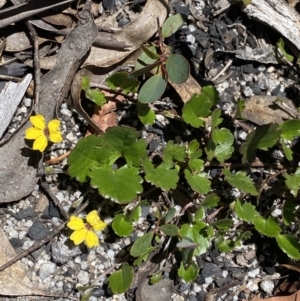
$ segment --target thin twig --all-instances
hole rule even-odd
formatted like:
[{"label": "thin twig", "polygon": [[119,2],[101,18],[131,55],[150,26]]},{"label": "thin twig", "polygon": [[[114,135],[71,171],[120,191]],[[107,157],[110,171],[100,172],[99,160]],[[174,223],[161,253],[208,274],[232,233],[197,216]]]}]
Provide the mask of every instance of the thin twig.
[{"label": "thin twig", "polygon": [[35,83],[34,94],[35,92],[34,104],[35,108],[37,108],[39,101],[40,94],[41,80],[40,64],[39,55],[39,51],[38,36],[34,28],[30,22],[28,21],[27,20],[26,24],[31,34],[33,40],[34,50],[34,57],[33,57],[35,72]]},{"label": "thin twig", "polygon": [[[3,271],[10,266],[24,257],[28,255],[41,247],[47,243],[52,239],[64,229],[68,221],[68,220],[63,223],[50,232],[44,239],[37,241],[29,248],[20,253],[0,267],[0,272]],[[88,206],[89,202],[87,201],[77,210],[75,211],[73,215],[77,215],[80,213]]]}]

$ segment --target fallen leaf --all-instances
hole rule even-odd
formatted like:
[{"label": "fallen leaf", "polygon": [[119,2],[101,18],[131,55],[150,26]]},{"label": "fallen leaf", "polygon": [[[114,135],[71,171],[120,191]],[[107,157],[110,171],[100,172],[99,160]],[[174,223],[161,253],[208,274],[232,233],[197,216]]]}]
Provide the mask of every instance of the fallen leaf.
[{"label": "fallen leaf", "polygon": [[[20,262],[15,263],[0,273],[0,294],[3,295],[12,296],[35,295],[48,295],[50,294],[38,288],[37,284],[32,284],[27,276],[26,276],[24,271]],[[13,248],[10,244],[2,228],[0,228],[0,242],[1,240],[0,249],[0,266],[4,265],[5,263],[14,258],[16,254]]]},{"label": "fallen leaf", "polygon": [[122,51],[92,47],[89,55],[83,65],[84,66],[90,65],[100,67],[108,67],[117,63],[127,56],[140,46],[151,38],[157,31],[157,18],[159,19],[159,23],[162,25],[167,15],[167,7],[168,9],[167,1],[163,0],[148,0],[144,8],[137,18],[132,22],[126,26],[120,31],[113,34],[113,38],[119,41],[125,42],[126,44],[131,46],[126,51]]}]

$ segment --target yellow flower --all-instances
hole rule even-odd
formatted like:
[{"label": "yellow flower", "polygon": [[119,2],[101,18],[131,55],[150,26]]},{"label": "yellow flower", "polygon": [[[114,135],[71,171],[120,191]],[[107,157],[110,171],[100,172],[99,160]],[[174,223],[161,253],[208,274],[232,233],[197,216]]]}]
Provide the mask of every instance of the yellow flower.
[{"label": "yellow flower", "polygon": [[37,114],[39,115],[32,116],[31,115],[30,120],[33,125],[33,127],[27,128],[25,134],[25,138],[31,140],[35,140],[33,144],[33,149],[42,152],[44,151],[48,144],[48,140],[55,143],[61,142],[63,139],[61,133],[59,129],[60,125],[60,121],[56,119],[51,120],[48,124],[48,126],[46,126],[46,124],[45,119],[43,115]]},{"label": "yellow flower", "polygon": [[92,210],[86,217],[86,219],[87,223],[83,223],[85,222],[80,218],[76,216],[72,216],[71,215],[70,220],[67,224],[67,225],[70,229],[75,230],[70,237],[70,239],[75,243],[73,244],[78,245],[84,241],[88,248],[91,248],[99,245],[99,242],[98,237],[94,231],[99,231],[103,230],[106,226],[106,223],[103,222],[98,215],[96,210]]}]

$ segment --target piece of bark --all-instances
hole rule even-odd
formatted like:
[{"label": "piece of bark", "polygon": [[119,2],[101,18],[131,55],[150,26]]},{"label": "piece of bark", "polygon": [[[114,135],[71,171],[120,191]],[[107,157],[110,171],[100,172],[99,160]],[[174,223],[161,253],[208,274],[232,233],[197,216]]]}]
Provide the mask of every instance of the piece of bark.
[{"label": "piece of bark", "polygon": [[[70,85],[75,73],[79,67],[83,60],[97,34],[97,28],[92,19],[90,13],[82,20],[80,19],[78,24],[71,33],[67,36],[58,53],[57,63],[54,68],[41,79],[41,92],[39,106],[37,112],[45,116],[47,122],[53,118],[55,114],[55,108],[59,106],[69,91]],[[41,157],[41,153],[27,148],[24,142],[25,129],[32,125],[28,121],[9,142],[0,148],[0,203],[11,202],[19,199],[29,194],[32,190],[38,179],[36,175],[36,169]],[[89,10],[84,10],[87,14]]]},{"label": "piece of bark", "polygon": [[251,0],[251,3],[245,7],[244,12],[251,18],[253,18],[269,26],[278,32],[293,44],[300,50],[300,16],[296,10],[291,6],[288,5],[285,0]]},{"label": "piece of bark", "polygon": [[0,140],[3,134],[9,125],[14,114],[25,93],[32,78],[32,74],[28,74],[21,83],[8,82],[5,87],[0,94]]}]

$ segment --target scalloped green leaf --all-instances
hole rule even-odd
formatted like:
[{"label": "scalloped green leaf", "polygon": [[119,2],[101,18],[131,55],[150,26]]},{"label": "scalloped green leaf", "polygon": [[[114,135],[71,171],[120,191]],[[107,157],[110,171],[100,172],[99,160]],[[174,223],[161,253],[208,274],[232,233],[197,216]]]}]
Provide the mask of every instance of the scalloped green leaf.
[{"label": "scalloped green leaf", "polygon": [[142,255],[143,253],[147,252],[147,249],[151,247],[154,234],[153,232],[149,232],[142,236],[137,239],[132,246],[130,251],[130,255],[134,257],[138,257]]},{"label": "scalloped green leaf", "polygon": [[141,263],[146,261],[148,259],[148,255],[153,251],[157,249],[157,247],[149,247],[148,249],[137,258],[134,260],[133,265],[138,266],[140,266]]},{"label": "scalloped green leaf", "polygon": [[107,85],[110,89],[115,90],[121,88],[122,90],[125,94],[138,92],[137,91],[137,87],[138,89],[139,81],[135,78],[131,77],[130,78],[128,73],[124,72],[117,72],[106,78],[106,81]]},{"label": "scalloped green leaf", "polygon": [[199,268],[195,262],[192,262],[186,269],[184,266],[183,262],[181,262],[180,267],[178,270],[178,274],[183,280],[187,282],[194,281],[197,277],[199,272]]},{"label": "scalloped green leaf", "polygon": [[177,236],[179,230],[177,226],[173,224],[165,224],[167,225],[162,225],[158,228],[167,235],[172,237],[173,236]]},{"label": "scalloped green leaf", "polygon": [[293,152],[291,148],[287,145],[284,143],[284,139],[280,139],[280,143],[284,152],[285,156],[287,160],[292,161],[293,159]]},{"label": "scalloped green leaf", "polygon": [[292,119],[294,120],[288,120],[283,122],[280,126],[280,127],[282,131],[281,136],[283,139],[292,140],[300,136],[300,120]]},{"label": "scalloped green leaf", "polygon": [[198,224],[193,225],[187,224],[183,224],[179,231],[179,235],[183,238],[187,238],[191,239],[191,241],[196,243],[199,245],[198,246],[195,251],[195,256],[200,255],[206,253],[207,250],[209,246],[209,242],[208,239],[199,234],[200,229],[199,228],[197,225]]},{"label": "scalloped green leaf", "polygon": [[106,164],[99,167],[93,167],[89,175],[91,178],[91,186],[97,188],[99,192],[103,197],[108,198],[114,201],[122,204],[131,202],[137,198],[137,194],[141,193],[143,190],[142,184],[142,179],[139,175],[139,169],[134,167],[123,166],[122,168],[115,170],[109,165]]},{"label": "scalloped green leaf", "polygon": [[127,219],[125,215],[121,214],[115,216],[112,223],[112,227],[114,231],[118,236],[123,237],[128,237],[132,233],[133,229],[132,223]]},{"label": "scalloped green leaf", "polygon": [[138,221],[138,220],[141,215],[141,206],[136,206],[130,213],[128,217],[128,220],[131,221],[136,221],[134,222]]},{"label": "scalloped green leaf", "polygon": [[300,258],[300,254],[299,249],[300,251],[300,245],[297,238],[292,234],[282,234],[276,236],[276,240],[280,248],[291,258],[295,260],[299,260]]},{"label": "scalloped green leaf", "polygon": [[184,16],[180,14],[176,14],[176,15],[171,16],[168,18],[167,18],[162,27],[162,36],[165,38],[169,37],[177,31],[184,22]]},{"label": "scalloped green leaf", "polygon": [[202,88],[202,94],[206,96],[209,100],[211,102],[212,106],[216,106],[219,101],[219,93],[213,85],[209,85]]},{"label": "scalloped green leaf", "polygon": [[203,173],[200,173],[192,174],[189,170],[185,169],[184,172],[186,180],[193,190],[200,194],[204,194],[208,193],[211,189],[211,183],[209,179],[207,178],[207,174]]},{"label": "scalloped green leaf", "polygon": [[230,170],[226,168],[224,168],[223,172],[225,176],[225,179],[229,184],[243,192],[248,193],[249,193],[254,196],[260,195],[259,194],[254,185],[252,180],[247,176],[245,172],[240,171],[234,174],[231,174]]},{"label": "scalloped green leaf", "polygon": [[300,186],[300,168],[297,168],[297,169],[294,174],[288,175],[290,174],[284,173],[283,175],[286,180],[285,181],[286,186],[290,189],[290,193],[295,197],[299,194],[298,193]]},{"label": "scalloped green leaf", "polygon": [[214,131],[214,128],[218,126],[223,120],[223,118],[220,118],[221,114],[221,109],[215,109],[212,113],[211,118],[212,122],[211,120],[211,125]]},{"label": "scalloped green leaf", "polygon": [[190,141],[187,148],[187,153],[189,157],[194,153],[199,150],[199,147],[200,145],[198,141],[194,139],[195,140]]},{"label": "scalloped green leaf", "polygon": [[253,222],[254,218],[258,216],[258,212],[256,211],[255,206],[254,206],[249,203],[240,204],[242,203],[238,199],[235,205],[235,211],[238,217],[243,220],[247,222]]},{"label": "scalloped green leaf", "polygon": [[284,223],[285,225],[289,225],[293,222],[295,222],[296,212],[296,206],[293,202],[289,200],[285,200],[283,207],[282,215],[283,217]]},{"label": "scalloped green leaf", "polygon": [[235,242],[230,239],[225,239],[223,236],[219,235],[214,241],[214,242],[216,246],[219,250],[221,252],[227,252],[232,251],[235,246]]},{"label": "scalloped green leaf", "polygon": [[178,172],[176,169],[170,169],[170,166],[164,163],[160,164],[158,167],[154,168],[153,164],[151,162],[148,158],[146,158],[143,163],[144,169],[146,175],[145,177],[146,181],[151,183],[156,186],[166,191],[168,191],[171,189],[175,189],[177,185],[176,185],[179,179]]},{"label": "scalloped green leaf", "polygon": [[194,94],[189,101],[186,102],[183,107],[182,112],[182,117],[185,122],[196,128],[200,126],[204,126],[204,122],[203,118],[204,118],[208,117],[211,113],[211,109],[213,105],[211,99],[209,99],[206,95],[202,94]]},{"label": "scalloped green leaf", "polygon": [[126,263],[123,263],[120,270],[113,272],[108,278],[108,285],[111,290],[114,294],[120,294],[126,292],[130,287],[131,283],[133,279],[133,268]]},{"label": "scalloped green leaf", "polygon": [[[280,38],[276,44],[277,48],[277,53],[279,49],[281,53],[286,60],[292,62],[294,59],[294,57],[286,52],[284,42],[282,38]],[[279,57],[280,59],[280,56]]]},{"label": "scalloped green leaf", "polygon": [[163,77],[161,73],[158,73],[148,79],[144,84],[140,90],[138,96],[138,100],[142,103],[150,103],[155,101],[160,98],[163,94],[166,88],[167,84],[166,80]]},{"label": "scalloped green leaf", "polygon": [[197,159],[191,160],[193,159],[189,160],[188,164],[190,168],[193,173],[200,173],[204,168],[204,164],[203,160],[199,159]]},{"label": "scalloped green leaf", "polygon": [[280,129],[278,124],[269,123],[271,124],[264,124],[266,125],[259,126],[254,130],[247,136],[246,141],[240,148],[240,152],[243,156],[242,160],[243,164],[248,163],[248,164],[252,163],[256,153],[256,149],[268,150],[266,149],[273,147],[277,143],[281,133],[281,129]]},{"label": "scalloped green leaf", "polygon": [[195,214],[194,219],[197,222],[203,221],[201,220],[204,218],[205,214],[204,207],[202,206],[200,206],[197,210]]},{"label": "scalloped green leaf", "polygon": [[105,104],[106,102],[106,98],[104,94],[100,91],[96,89],[91,89],[89,88],[85,90],[85,93],[86,97],[92,101],[99,106],[101,106]]},{"label": "scalloped green leaf", "polygon": [[190,67],[188,62],[182,55],[178,54],[172,54],[167,58],[165,66],[168,74],[168,78],[174,83],[179,84],[184,82],[188,79],[190,71]]},{"label": "scalloped green leaf", "polygon": [[270,237],[276,237],[281,231],[281,229],[279,225],[273,217],[269,217],[266,219],[263,218],[259,216],[258,216],[254,218],[253,223],[255,227],[255,229],[264,235]]},{"label": "scalloped green leaf", "polygon": [[83,90],[87,90],[90,86],[90,78],[88,76],[84,76],[82,77],[81,88]]},{"label": "scalloped green leaf", "polygon": [[210,193],[212,194],[207,195],[203,202],[202,201],[202,205],[208,208],[213,208],[217,207],[220,201],[220,197],[216,194],[214,193]]},{"label": "scalloped green leaf", "polygon": [[68,172],[71,177],[75,177],[80,183],[87,181],[89,173],[91,168],[99,165],[99,162],[109,160],[109,159],[113,152],[113,150],[107,148],[103,150],[103,152],[99,151],[99,147],[98,146],[102,144],[103,138],[100,136],[97,137],[93,135],[91,135],[79,141],[71,152],[68,158],[68,166],[69,164]]},{"label": "scalloped green leaf", "polygon": [[184,145],[175,145],[173,141],[169,141],[163,150],[162,158],[164,162],[172,162],[174,161],[183,162],[186,156],[185,149]]},{"label": "scalloped green leaf", "polygon": [[139,102],[137,102],[137,113],[140,120],[144,125],[151,125],[155,122],[156,116],[154,110],[149,107],[148,104],[144,104]]}]

